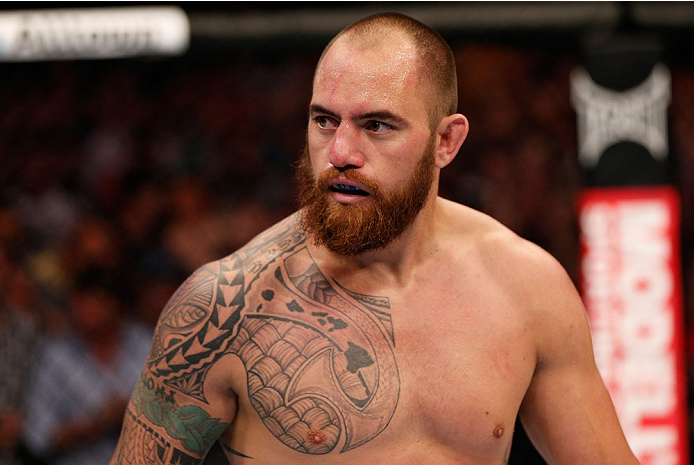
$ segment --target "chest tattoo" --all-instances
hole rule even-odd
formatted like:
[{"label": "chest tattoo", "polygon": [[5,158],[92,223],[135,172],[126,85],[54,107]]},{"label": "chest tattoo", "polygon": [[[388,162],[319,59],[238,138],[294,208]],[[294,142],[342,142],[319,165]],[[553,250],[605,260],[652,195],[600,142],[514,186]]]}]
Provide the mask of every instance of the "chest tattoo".
[{"label": "chest tattoo", "polygon": [[294,450],[309,454],[325,454],[335,450],[346,452],[369,442],[387,427],[398,403],[400,380],[393,350],[395,342],[388,298],[360,294],[346,289],[323,274],[308,252],[305,235],[288,222],[279,225],[238,253],[199,270],[173,296],[161,317],[148,363],[148,370],[170,388],[204,402],[203,382],[210,368],[223,355],[233,353],[241,359],[247,372],[248,397],[266,428],[283,443]]}]

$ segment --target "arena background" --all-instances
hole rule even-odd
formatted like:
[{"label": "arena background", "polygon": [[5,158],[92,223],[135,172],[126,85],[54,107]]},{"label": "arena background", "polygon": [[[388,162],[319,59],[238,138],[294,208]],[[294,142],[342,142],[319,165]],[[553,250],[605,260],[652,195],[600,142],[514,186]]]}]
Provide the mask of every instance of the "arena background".
[{"label": "arena background", "polygon": [[[669,110],[670,159],[668,175],[681,196],[681,251],[686,335],[691,334],[694,308],[694,145],[694,5],[689,3],[516,3],[371,3],[332,4],[314,3],[211,3],[178,5],[190,21],[190,46],[180,55],[140,52],[143,56],[108,59],[77,59],[64,50],[47,58],[0,62],[0,359],[0,409],[1,463],[57,463],[76,444],[115,434],[119,421],[98,423],[83,412],[78,422],[55,411],[49,428],[72,432],[60,447],[42,444],[23,431],[38,428],[33,405],[48,411],[58,398],[33,388],[38,376],[56,392],[63,389],[64,361],[52,361],[39,354],[44,340],[72,334],[75,325],[120,325],[129,320],[151,330],[167,298],[190,272],[207,261],[229,254],[259,232],[296,209],[291,166],[303,146],[312,74],[317,58],[330,37],[353,20],[378,11],[402,11],[436,28],[450,43],[458,60],[460,111],[470,119],[471,133],[454,163],[442,172],[441,195],[484,211],[552,253],[579,285],[579,230],[576,199],[587,180],[578,163],[576,116],[571,100],[571,73],[583,63],[588,44],[620,34],[654,36],[662,45],[662,60],[671,72],[672,97]],[[83,294],[98,287],[94,306],[112,306],[117,313],[99,322],[80,322],[77,308],[90,308]],[[543,463],[517,425],[510,464]],[[4,3],[0,13],[47,8],[88,8],[88,3]],[[694,338],[687,337],[684,346],[689,374],[694,354]],[[100,3],[99,8],[131,6],[126,3]],[[49,376],[51,363],[62,368]],[[100,341],[86,341],[92,347],[100,347]]]}]

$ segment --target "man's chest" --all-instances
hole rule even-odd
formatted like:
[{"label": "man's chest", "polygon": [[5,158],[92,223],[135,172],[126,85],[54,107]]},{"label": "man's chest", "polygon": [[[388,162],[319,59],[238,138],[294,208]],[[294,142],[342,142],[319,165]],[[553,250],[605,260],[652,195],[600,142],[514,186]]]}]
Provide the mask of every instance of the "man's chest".
[{"label": "man's chest", "polygon": [[[298,255],[256,282],[245,296],[245,304],[234,340],[228,349],[242,360],[245,371],[246,387],[236,389],[241,395],[245,389],[249,401],[265,428],[288,447],[304,454],[320,454],[351,451],[369,444],[415,434],[426,440],[464,449],[498,449],[510,435],[517,409],[532,372],[531,351],[522,334],[522,325],[503,299],[488,299],[487,308],[481,309],[444,295],[423,290],[418,296],[387,292],[393,296],[359,293],[326,276],[310,261]],[[471,302],[485,301],[475,295]]]},{"label": "man's chest", "polygon": [[522,317],[522,310],[514,307],[514,303],[501,294],[481,296],[486,290],[478,288],[459,289],[459,295],[468,297],[453,301],[430,294],[417,301],[408,297],[409,307],[393,298],[394,308],[404,308],[402,315],[395,313],[393,317],[396,338],[395,355],[398,362],[402,391],[399,411],[393,420],[404,419],[403,425],[423,435],[432,434],[443,444],[468,452],[474,450],[495,452],[498,447],[504,448],[511,437],[518,409],[532,377],[535,366],[535,354],[530,332]]}]

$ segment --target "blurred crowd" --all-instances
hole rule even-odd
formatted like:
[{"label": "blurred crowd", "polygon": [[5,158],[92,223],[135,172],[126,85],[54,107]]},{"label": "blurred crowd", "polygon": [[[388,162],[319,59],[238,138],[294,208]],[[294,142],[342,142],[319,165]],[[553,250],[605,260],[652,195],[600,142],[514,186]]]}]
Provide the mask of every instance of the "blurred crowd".
[{"label": "blurred crowd", "polygon": [[[259,232],[296,210],[292,166],[304,143],[313,68],[320,50],[287,54],[189,57],[176,59],[16,64],[1,64],[4,85],[0,87],[0,401],[0,464],[106,464],[113,450],[125,404],[147,356],[152,331],[161,310],[178,285],[198,266],[233,252]],[[455,46],[459,69],[460,109],[470,119],[471,133],[456,161],[442,172],[441,195],[489,213],[519,234],[541,245],[560,260],[574,280],[578,275],[578,231],[574,202],[582,181],[576,158],[575,114],[570,104],[569,75],[578,62],[574,55],[479,43]],[[694,311],[694,270],[689,259],[694,246],[694,141],[689,135],[694,127],[694,68],[680,65],[673,69],[672,135],[684,205],[683,230],[689,313]]]}]

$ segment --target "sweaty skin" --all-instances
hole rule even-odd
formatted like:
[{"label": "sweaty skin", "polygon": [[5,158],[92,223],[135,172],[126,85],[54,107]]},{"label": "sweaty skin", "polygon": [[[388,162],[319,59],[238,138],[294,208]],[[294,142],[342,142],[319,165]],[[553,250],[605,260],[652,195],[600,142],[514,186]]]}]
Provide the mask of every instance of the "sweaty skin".
[{"label": "sweaty skin", "polygon": [[[316,71],[308,132],[310,163],[316,178],[330,168],[356,171],[388,194],[408,179],[432,141],[434,180],[423,207],[410,226],[388,245],[353,256],[338,255],[305,234],[296,213],[269,229],[234,254],[199,268],[176,292],[160,316],[148,361],[127,409],[120,441],[111,464],[199,464],[214,442],[219,440],[230,464],[287,465],[353,465],[372,464],[502,465],[508,463],[514,424],[518,415],[540,453],[550,465],[637,465],[626,443],[609,397],[594,363],[588,324],[580,298],[561,266],[543,250],[520,238],[488,216],[437,196],[439,171],[453,159],[467,135],[467,119],[458,113],[442,118],[432,133],[429,109],[432,94],[421,75],[409,41],[395,33],[380,46],[355,49],[345,38],[335,42]],[[375,202],[371,195],[355,196],[344,190],[325,192],[339,207]]]}]

